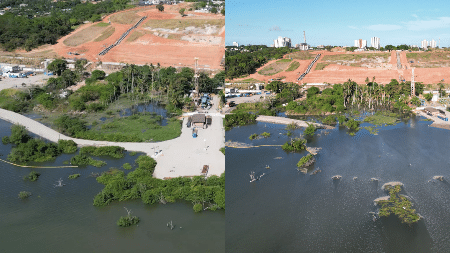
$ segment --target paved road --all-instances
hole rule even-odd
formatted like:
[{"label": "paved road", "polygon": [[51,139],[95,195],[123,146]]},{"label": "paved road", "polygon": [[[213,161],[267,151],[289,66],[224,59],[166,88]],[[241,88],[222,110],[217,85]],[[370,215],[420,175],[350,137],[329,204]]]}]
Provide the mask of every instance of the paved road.
[{"label": "paved road", "polygon": [[27,85],[24,87],[29,87],[32,85],[37,85],[42,86],[46,83],[49,78],[49,77],[43,74],[38,74],[38,75],[27,77],[29,78],[17,78],[1,77],[0,86],[0,90],[11,88],[23,88],[22,83],[24,83]]},{"label": "paved road", "polygon": [[[224,144],[225,139],[223,125],[223,119],[219,116],[212,116],[212,125],[207,129],[199,129],[198,138],[193,138],[191,134],[192,130],[185,125],[186,118],[184,118],[181,136],[171,140],[155,143],[141,143],[119,142],[97,141],[79,139],[66,136],[36,121],[19,114],[4,109],[0,109],[0,118],[11,123],[23,125],[31,132],[53,142],[57,142],[59,139],[72,140],[79,146],[120,146],[129,151],[143,152],[155,158],[157,162],[154,176],[158,178],[186,176],[200,175],[203,165],[209,165],[210,169],[208,175],[219,175],[225,171],[225,157],[219,150]],[[155,150],[162,150],[159,154],[155,156]]]}]

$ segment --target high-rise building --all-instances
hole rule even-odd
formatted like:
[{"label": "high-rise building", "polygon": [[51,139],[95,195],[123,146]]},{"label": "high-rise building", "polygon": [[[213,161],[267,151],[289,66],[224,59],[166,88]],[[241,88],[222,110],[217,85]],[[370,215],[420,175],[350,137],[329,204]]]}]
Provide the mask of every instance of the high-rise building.
[{"label": "high-rise building", "polygon": [[436,48],[436,41],[432,40],[431,39],[430,46],[432,48]]},{"label": "high-rise building", "polygon": [[367,42],[366,40],[358,39],[360,40],[355,40],[355,47],[361,48],[365,48],[367,46]]},{"label": "high-rise building", "polygon": [[380,39],[377,37],[372,37],[371,40],[371,47],[378,49],[380,49]]},{"label": "high-rise building", "polygon": [[279,36],[278,39],[274,40],[274,47],[278,48],[281,47],[291,47],[291,39],[286,37],[283,37]]},{"label": "high-rise building", "polygon": [[232,42],[233,46],[239,47],[239,46],[238,42],[233,42],[233,44]]},{"label": "high-rise building", "polygon": [[428,42],[425,40],[424,39],[421,43],[421,48],[426,49],[427,49],[428,46]]}]

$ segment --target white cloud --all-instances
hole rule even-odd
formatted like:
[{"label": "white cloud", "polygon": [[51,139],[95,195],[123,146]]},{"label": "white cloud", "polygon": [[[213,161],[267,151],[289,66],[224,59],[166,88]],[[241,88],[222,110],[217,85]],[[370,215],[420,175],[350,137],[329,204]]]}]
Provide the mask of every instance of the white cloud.
[{"label": "white cloud", "polygon": [[398,25],[382,24],[376,24],[378,25],[373,25],[366,27],[367,29],[377,31],[387,31],[398,30],[404,27]]},{"label": "white cloud", "polygon": [[413,21],[403,22],[407,28],[408,30],[415,31],[431,30],[433,29],[446,28],[450,27],[450,17],[441,17],[435,20],[419,20]]},{"label": "white cloud", "polygon": [[415,14],[410,15],[414,17],[417,18],[419,17]]},{"label": "white cloud", "polygon": [[359,29],[357,27],[353,26],[348,26],[349,28],[354,29]]}]

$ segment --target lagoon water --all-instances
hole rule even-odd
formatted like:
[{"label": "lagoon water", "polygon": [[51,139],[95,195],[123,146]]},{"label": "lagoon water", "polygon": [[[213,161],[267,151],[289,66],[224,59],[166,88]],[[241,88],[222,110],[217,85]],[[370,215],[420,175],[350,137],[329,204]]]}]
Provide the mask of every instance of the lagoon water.
[{"label": "lagoon water", "polygon": [[[296,163],[308,152],[286,154],[280,147],[263,147],[242,149],[226,148],[226,167],[227,171],[226,190],[227,205],[226,218],[226,252],[434,252],[450,252],[450,152],[449,131],[428,126],[431,122],[422,121],[415,117],[394,126],[388,126],[380,128],[378,135],[372,135],[366,130],[361,130],[354,136],[348,135],[346,129],[339,127],[333,130],[318,130],[319,136],[315,136],[308,141],[308,146],[323,147],[307,174],[297,171]],[[391,181],[401,181],[404,185],[403,193],[410,197],[417,212],[424,218],[411,227],[402,223],[394,216],[373,221],[372,212],[378,211],[373,201],[377,197],[388,195],[380,188],[383,184]],[[285,126],[265,123],[258,123],[253,125],[235,128],[226,132],[226,140],[250,143],[254,145],[266,144],[281,145],[287,141]],[[252,133],[270,132],[272,137],[256,140],[248,140]],[[266,174],[258,181],[251,183],[249,175],[252,170],[256,176]],[[442,182],[431,180],[434,175],[442,175],[447,179]],[[330,178],[335,175],[341,175],[343,179],[334,181]],[[295,130],[293,137],[300,135],[303,130]],[[315,169],[322,170],[315,175],[310,174]],[[370,180],[378,177],[378,182]]]},{"label": "lagoon water", "polygon": [[[29,173],[32,169],[16,167],[0,161],[1,176],[0,181],[0,252],[225,252],[225,212],[221,210],[215,212],[207,211],[200,213],[194,213],[191,202],[184,202],[162,205],[144,205],[141,200],[120,202],[116,202],[105,207],[93,207],[93,197],[103,189],[103,185],[97,183],[94,177],[88,177],[92,172],[100,173],[111,167],[119,168],[125,163],[133,164],[137,156],[127,154],[123,159],[114,159],[102,157],[98,158],[107,162],[106,166],[99,168],[89,166],[82,168],[34,169],[42,174],[36,182],[23,181],[23,177]],[[132,214],[138,216],[141,221],[137,226],[123,228],[116,226],[116,221],[127,214],[124,207],[132,210]],[[63,161],[70,160],[71,155],[61,155],[55,161],[39,164],[50,166],[64,165]],[[0,120],[0,138],[10,135],[10,123]],[[5,160],[12,146],[0,144],[0,158]],[[30,191],[32,196],[23,201],[17,198],[20,191]],[[68,180],[68,175],[78,173],[82,176],[74,180]],[[53,187],[61,177],[65,187]],[[166,225],[171,219],[176,227],[171,231]]]}]

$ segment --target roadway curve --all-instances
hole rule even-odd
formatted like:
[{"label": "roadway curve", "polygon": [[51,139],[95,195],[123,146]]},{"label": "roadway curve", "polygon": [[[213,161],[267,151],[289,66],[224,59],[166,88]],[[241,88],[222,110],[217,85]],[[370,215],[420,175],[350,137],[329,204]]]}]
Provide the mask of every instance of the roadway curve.
[{"label": "roadway curve", "polygon": [[[222,117],[212,113],[212,125],[207,129],[199,129],[198,138],[193,138],[191,134],[191,129],[188,128],[183,120],[182,134],[175,139],[154,143],[111,142],[105,141],[96,141],[73,138],[64,135],[38,122],[22,115],[6,110],[0,108],[0,118],[11,123],[25,126],[28,131],[40,136],[52,142],[56,142],[60,139],[67,140],[72,140],[79,146],[119,146],[124,148],[129,151],[143,152],[152,157],[158,162],[154,172],[154,177],[163,179],[173,177],[201,175],[202,165],[209,165],[209,171],[208,176],[213,175],[219,175],[225,172],[225,156],[218,150],[223,147],[225,140]],[[155,149],[162,151],[155,157]]]}]

